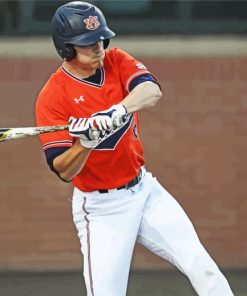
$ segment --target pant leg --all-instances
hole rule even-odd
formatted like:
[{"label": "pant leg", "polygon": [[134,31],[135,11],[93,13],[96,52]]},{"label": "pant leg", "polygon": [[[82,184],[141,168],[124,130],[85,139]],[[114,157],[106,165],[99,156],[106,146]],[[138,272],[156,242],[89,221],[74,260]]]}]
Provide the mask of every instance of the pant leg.
[{"label": "pant leg", "polygon": [[146,203],[137,240],[152,252],[169,261],[188,277],[197,294],[201,296],[232,296],[233,294],[229,286],[227,281],[215,263],[200,242],[193,226],[188,217],[182,208],[172,196],[153,178],[153,188]]},{"label": "pant leg", "polygon": [[141,194],[142,188],[133,191],[124,189],[105,194],[95,193],[86,194],[76,189],[73,198],[73,219],[77,229],[81,245],[81,250],[84,257],[84,275],[88,296],[125,296],[126,294],[129,271],[133,252],[145,202],[145,194]]}]

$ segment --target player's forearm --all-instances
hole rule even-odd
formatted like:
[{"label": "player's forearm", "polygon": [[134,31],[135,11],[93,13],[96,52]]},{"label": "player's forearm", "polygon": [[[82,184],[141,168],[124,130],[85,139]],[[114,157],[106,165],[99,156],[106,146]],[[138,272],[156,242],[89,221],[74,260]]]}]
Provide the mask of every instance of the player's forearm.
[{"label": "player's forearm", "polygon": [[154,106],[162,96],[162,93],[158,85],[152,82],[148,81],[143,83],[142,83],[135,87],[125,98],[125,99],[120,103],[124,105],[128,112],[128,113],[132,113],[138,111]]},{"label": "player's forearm", "polygon": [[63,179],[67,181],[71,181],[81,170],[85,164],[88,157],[90,153],[91,149],[84,148],[84,147],[80,145],[79,141],[76,143],[69,149],[62,154],[55,158],[53,163],[54,167],[62,179]]}]

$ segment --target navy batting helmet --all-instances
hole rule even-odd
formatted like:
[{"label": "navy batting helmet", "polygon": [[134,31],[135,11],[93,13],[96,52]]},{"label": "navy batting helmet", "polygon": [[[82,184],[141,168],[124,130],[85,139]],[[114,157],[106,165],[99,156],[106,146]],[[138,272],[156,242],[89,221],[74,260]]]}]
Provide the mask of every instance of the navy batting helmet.
[{"label": "navy batting helmet", "polygon": [[59,55],[64,59],[68,61],[72,59],[76,56],[76,52],[72,45],[85,46],[90,45],[103,40],[105,49],[109,44],[110,38],[114,37],[115,33],[108,28],[105,18],[102,12],[95,6],[86,2],[80,1],[75,1],[63,5],[58,8],[55,13],[52,19],[52,35],[55,47]]}]

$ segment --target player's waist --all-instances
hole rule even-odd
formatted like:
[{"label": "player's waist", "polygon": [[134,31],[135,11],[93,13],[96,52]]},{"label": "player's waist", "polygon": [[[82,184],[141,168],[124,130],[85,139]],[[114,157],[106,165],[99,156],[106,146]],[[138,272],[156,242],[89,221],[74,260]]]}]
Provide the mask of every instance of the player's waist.
[{"label": "player's waist", "polygon": [[[141,169],[138,174],[138,175],[134,177],[131,181],[126,184],[120,186],[114,189],[117,189],[115,190],[129,189],[133,187],[139,183],[142,178],[142,173],[143,175],[142,169]],[[100,193],[107,193],[111,190],[113,189],[98,189],[97,191]]]},{"label": "player's waist", "polygon": [[[145,174],[145,168],[142,164],[136,171],[138,172],[133,178],[133,174],[131,179],[130,181],[128,177],[123,178],[123,174],[120,178],[115,174],[114,178],[113,175],[106,176],[104,176],[109,178],[104,181],[105,182],[100,181],[97,185],[96,178],[94,181],[93,179],[88,182],[88,184],[83,184],[81,181],[82,178],[75,178],[73,181],[73,185],[75,186],[75,190],[77,189],[82,192],[87,193],[91,193],[95,192],[102,193],[107,193],[113,190],[115,190],[128,189],[137,185]],[[112,184],[113,178],[119,181],[115,186]],[[122,179],[122,182],[119,180]],[[129,171],[128,174],[130,173]]]}]

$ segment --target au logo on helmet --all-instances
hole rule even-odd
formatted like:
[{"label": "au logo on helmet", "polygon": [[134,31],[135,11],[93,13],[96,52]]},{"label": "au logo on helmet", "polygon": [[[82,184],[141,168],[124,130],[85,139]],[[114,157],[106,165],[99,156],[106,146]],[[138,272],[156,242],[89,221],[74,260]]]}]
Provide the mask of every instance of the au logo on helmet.
[{"label": "au logo on helmet", "polygon": [[84,20],[84,21],[86,24],[86,29],[91,30],[95,30],[100,26],[100,22],[98,20],[98,16],[88,16],[90,17]]}]

